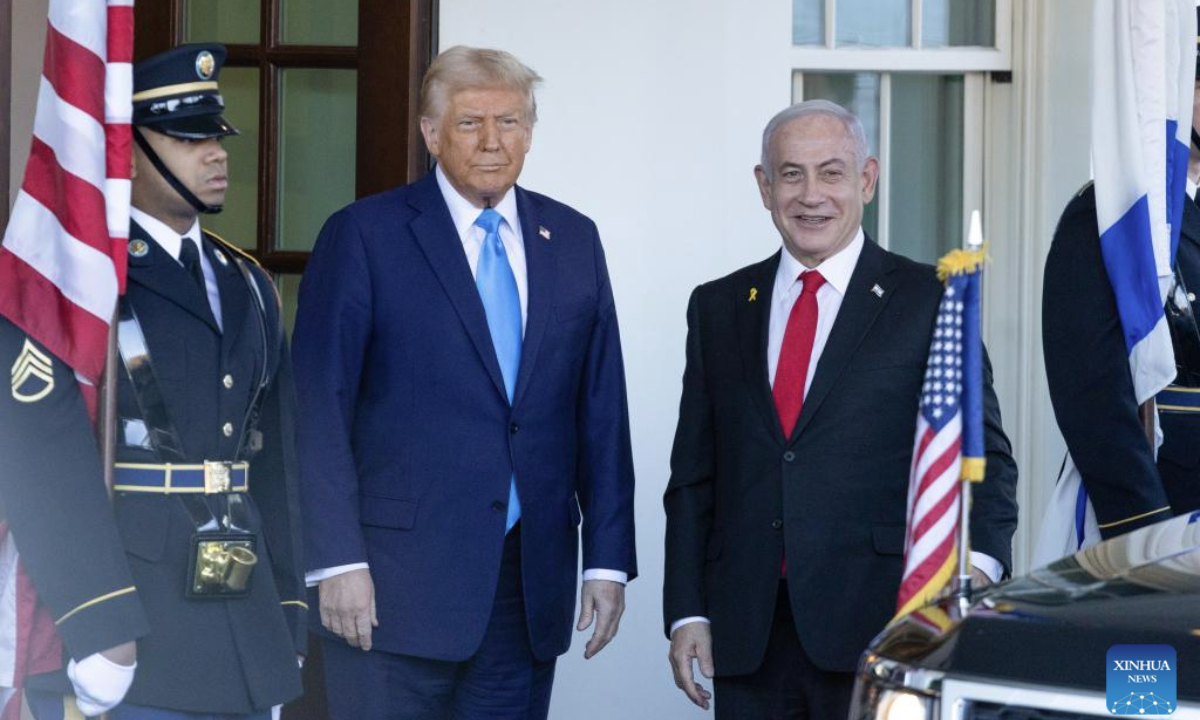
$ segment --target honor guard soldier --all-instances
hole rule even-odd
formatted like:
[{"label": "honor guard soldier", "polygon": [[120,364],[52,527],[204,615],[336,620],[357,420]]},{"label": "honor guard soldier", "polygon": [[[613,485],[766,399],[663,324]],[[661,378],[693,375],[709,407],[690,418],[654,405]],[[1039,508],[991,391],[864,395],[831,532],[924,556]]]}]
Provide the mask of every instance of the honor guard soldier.
[{"label": "honor guard soldier", "polygon": [[[1056,418],[1094,510],[1100,534],[1105,539],[1200,508],[1200,333],[1197,326],[1196,292],[1200,292],[1200,210],[1195,203],[1197,180],[1200,176],[1200,104],[1194,103],[1188,172],[1174,277],[1165,307],[1177,368],[1175,383],[1162,391],[1146,410],[1156,407],[1163,440],[1156,457],[1146,430],[1145,415],[1136,402],[1127,349],[1115,299],[1101,253],[1094,188],[1090,182],[1068,205],[1058,224],[1045,268],[1043,306],[1043,340],[1048,383]],[[1200,78],[1200,59],[1195,70]]]},{"label": "honor guard soldier", "polygon": [[[99,451],[73,375],[63,363],[7,321],[0,320],[0,360],[14,368],[12,392],[0,399],[0,485],[10,524],[33,583],[56,622],[70,660],[66,676],[32,678],[27,697],[38,718],[63,717],[63,692],[75,692],[79,709],[90,716],[111,709],[110,720],[182,720],[186,718],[271,718],[273,708],[301,694],[298,659],[305,651],[305,619],[292,430],[294,393],[277,295],[267,274],[243,253],[200,227],[198,216],[221,211],[227,188],[226,154],[220,139],[238,132],[224,117],[217,81],[226,50],[218,45],[186,45],[145,60],[134,67],[134,158],[127,291],[119,303],[117,460],[112,501],[105,497]],[[136,637],[136,665],[128,643]]]}]

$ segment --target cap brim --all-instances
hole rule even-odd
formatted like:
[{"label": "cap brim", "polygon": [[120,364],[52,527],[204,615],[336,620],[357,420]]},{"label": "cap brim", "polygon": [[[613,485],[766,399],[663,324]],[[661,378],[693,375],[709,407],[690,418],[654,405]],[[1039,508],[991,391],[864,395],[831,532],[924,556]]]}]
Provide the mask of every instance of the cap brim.
[{"label": "cap brim", "polygon": [[217,114],[197,115],[199,116],[169,118],[156,123],[144,123],[144,126],[169,136],[184,139],[202,139],[238,135],[239,131],[221,115]]}]

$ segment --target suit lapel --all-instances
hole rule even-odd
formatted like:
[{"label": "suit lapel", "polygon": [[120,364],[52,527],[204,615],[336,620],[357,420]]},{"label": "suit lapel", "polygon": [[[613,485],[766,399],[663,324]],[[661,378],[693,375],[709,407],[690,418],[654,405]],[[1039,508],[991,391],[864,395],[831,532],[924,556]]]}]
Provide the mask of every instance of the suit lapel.
[{"label": "suit lapel", "polygon": [[412,231],[447,295],[497,390],[506,401],[508,396],[488,328],[485,312],[467,260],[447,206],[438,186],[435,174],[431,172],[414,184],[409,203],[421,213],[411,223]]},{"label": "suit lapel", "polygon": [[136,241],[146,243],[146,252],[139,256],[131,252],[128,265],[128,279],[171,302],[205,322],[215,332],[220,332],[207,301],[207,297],[178,262],[167,253],[147,232],[134,222],[131,222],[131,248],[138,248]]},{"label": "suit lapel", "polygon": [[753,402],[757,407],[770,434],[779,442],[784,438],[772,395],[768,371],[767,350],[773,289],[781,255],[781,251],[751,269],[750,281],[743,287],[736,288],[734,297],[741,355],[746,382]]},{"label": "suit lapel", "polygon": [[541,235],[539,203],[519,186],[515,189],[525,251],[527,275],[527,314],[519,373],[514,393],[513,406],[519,402],[529,384],[537,356],[553,306],[556,261],[555,246],[549,239]]},{"label": "suit lapel", "polygon": [[[888,275],[895,261],[874,242],[867,238],[848,286],[832,330],[820,357],[809,389],[805,396],[800,416],[789,442],[794,442],[815,414],[882,310],[892,297],[896,279]],[[883,290],[881,296],[871,291],[876,284]]]},{"label": "suit lapel", "polygon": [[228,355],[238,342],[247,322],[258,322],[250,316],[258,313],[257,309],[251,311],[249,292],[245,280],[228,251],[216,248],[213,242],[205,237],[204,248],[217,281],[222,314],[223,334],[223,357],[228,361]]}]

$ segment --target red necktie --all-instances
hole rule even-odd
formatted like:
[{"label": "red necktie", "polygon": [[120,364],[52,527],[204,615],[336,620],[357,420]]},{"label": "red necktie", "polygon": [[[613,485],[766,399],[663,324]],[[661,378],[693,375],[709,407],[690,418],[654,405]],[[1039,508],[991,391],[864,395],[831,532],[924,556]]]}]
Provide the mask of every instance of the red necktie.
[{"label": "red necktie", "polygon": [[773,397],[785,438],[790,438],[802,408],[805,385],[812,354],[818,315],[817,291],[826,281],[816,269],[800,273],[799,278],[803,285],[801,294],[795,302],[789,315],[777,366],[773,389]]},{"label": "red necktie", "polygon": [[[773,396],[785,438],[790,438],[802,408],[805,385],[812,354],[818,315],[817,291],[826,280],[816,269],[800,273],[802,289],[790,312],[777,365],[773,390]],[[781,577],[787,578],[786,556],[781,564]]]}]

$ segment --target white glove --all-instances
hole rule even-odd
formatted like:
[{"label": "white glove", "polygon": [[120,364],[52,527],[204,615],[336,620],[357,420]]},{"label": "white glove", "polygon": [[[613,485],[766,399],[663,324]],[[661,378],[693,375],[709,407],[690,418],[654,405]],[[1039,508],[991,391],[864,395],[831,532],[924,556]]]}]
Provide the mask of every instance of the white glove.
[{"label": "white glove", "polygon": [[74,659],[70,660],[67,667],[67,674],[74,687],[77,707],[84,716],[91,717],[100,715],[120,704],[133,681],[137,662],[130,666],[119,665],[109,660],[99,653],[95,653],[76,663]]}]

